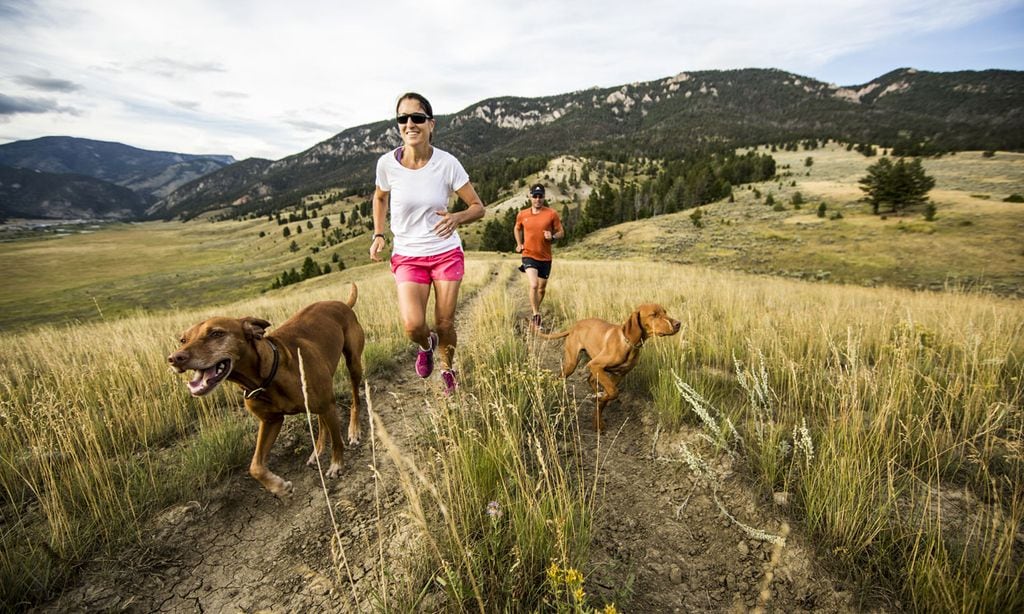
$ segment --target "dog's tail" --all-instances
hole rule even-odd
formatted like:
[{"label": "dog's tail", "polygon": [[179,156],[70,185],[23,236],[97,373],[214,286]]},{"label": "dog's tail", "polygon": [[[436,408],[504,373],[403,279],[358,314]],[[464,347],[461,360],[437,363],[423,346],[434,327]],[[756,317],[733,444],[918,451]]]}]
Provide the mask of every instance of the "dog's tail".
[{"label": "dog's tail", "polygon": [[566,337],[570,334],[571,330],[567,330],[562,332],[556,333],[547,334],[539,331],[535,334],[545,339],[558,339]]},{"label": "dog's tail", "polygon": [[358,290],[355,282],[352,282],[351,287],[350,294],[346,303],[350,308],[354,306],[356,302],[358,295]]}]

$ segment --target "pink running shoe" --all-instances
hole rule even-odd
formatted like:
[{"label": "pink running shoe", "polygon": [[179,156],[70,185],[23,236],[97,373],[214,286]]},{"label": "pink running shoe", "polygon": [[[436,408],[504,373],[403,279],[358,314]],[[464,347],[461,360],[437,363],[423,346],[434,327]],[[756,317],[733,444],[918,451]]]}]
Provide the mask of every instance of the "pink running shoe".
[{"label": "pink running shoe", "polygon": [[419,349],[415,365],[415,370],[418,376],[423,378],[429,377],[433,371],[433,353],[438,344],[438,337],[436,333],[431,331],[429,337],[429,349],[425,350]]},{"label": "pink running shoe", "polygon": [[441,371],[441,378],[444,385],[444,391],[446,395],[451,395],[458,387],[455,371],[448,369]]}]

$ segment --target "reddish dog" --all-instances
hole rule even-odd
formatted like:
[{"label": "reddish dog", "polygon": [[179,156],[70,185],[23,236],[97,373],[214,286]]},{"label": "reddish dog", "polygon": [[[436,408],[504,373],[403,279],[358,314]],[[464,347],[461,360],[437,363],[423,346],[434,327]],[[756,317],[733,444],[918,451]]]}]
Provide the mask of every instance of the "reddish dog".
[{"label": "reddish dog", "polygon": [[580,351],[585,352],[590,357],[588,381],[596,396],[596,404],[594,418],[595,429],[603,430],[602,409],[619,396],[618,381],[635,366],[639,358],[640,349],[648,338],[655,336],[672,336],[680,331],[680,322],[668,317],[665,308],[657,304],[650,303],[640,305],[620,327],[603,320],[594,318],[579,321],[566,331],[553,334],[538,333],[542,337],[548,339],[568,338],[565,343],[561,376],[566,379],[574,372],[580,359]]},{"label": "reddish dog", "polygon": [[292,484],[273,473],[267,466],[269,452],[282,426],[285,415],[304,413],[307,407],[300,376],[298,351],[301,350],[309,412],[318,415],[319,431],[314,450],[307,463],[314,466],[330,435],[332,447],[331,463],[325,475],[334,478],[341,472],[343,454],[341,428],[333,392],[333,377],[341,357],[345,357],[352,390],[352,397],[348,429],[349,443],[359,442],[358,393],[363,373],[361,357],[365,342],[364,332],[353,310],[358,292],[354,283],[347,302],[327,301],[314,303],[300,310],[270,334],[265,334],[271,322],[253,317],[240,318],[214,317],[195,325],[181,335],[179,349],[168,357],[169,364],[178,374],[193,369],[198,375],[187,384],[193,397],[208,394],[224,380],[231,381],[245,389],[245,407],[260,420],[255,451],[248,472],[269,491],[281,497],[291,494]]}]

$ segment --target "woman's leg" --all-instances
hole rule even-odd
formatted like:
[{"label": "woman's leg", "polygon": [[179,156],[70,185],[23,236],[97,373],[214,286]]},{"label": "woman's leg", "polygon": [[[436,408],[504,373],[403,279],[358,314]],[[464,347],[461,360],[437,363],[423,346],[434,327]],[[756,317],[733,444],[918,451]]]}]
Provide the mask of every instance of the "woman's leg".
[{"label": "woman's leg", "polygon": [[430,285],[411,282],[398,282],[397,290],[400,318],[407,337],[423,349],[429,349],[429,329],[426,323],[426,307],[429,299]]},{"label": "woman's leg", "polygon": [[442,364],[444,369],[452,369],[455,350],[457,343],[457,334],[455,328],[455,317],[459,288],[462,281],[446,281],[434,280],[435,300],[435,324],[439,339],[439,347]]}]

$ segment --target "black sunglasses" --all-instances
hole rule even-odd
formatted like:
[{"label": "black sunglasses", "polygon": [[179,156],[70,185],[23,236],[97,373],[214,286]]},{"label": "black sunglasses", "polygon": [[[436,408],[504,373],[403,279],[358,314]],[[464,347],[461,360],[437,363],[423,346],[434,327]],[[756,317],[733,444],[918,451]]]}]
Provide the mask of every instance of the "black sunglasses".
[{"label": "black sunglasses", "polygon": [[398,115],[396,118],[397,123],[404,125],[411,119],[414,124],[424,124],[429,119],[433,119],[429,116],[422,113],[413,113],[411,114],[406,114]]}]

